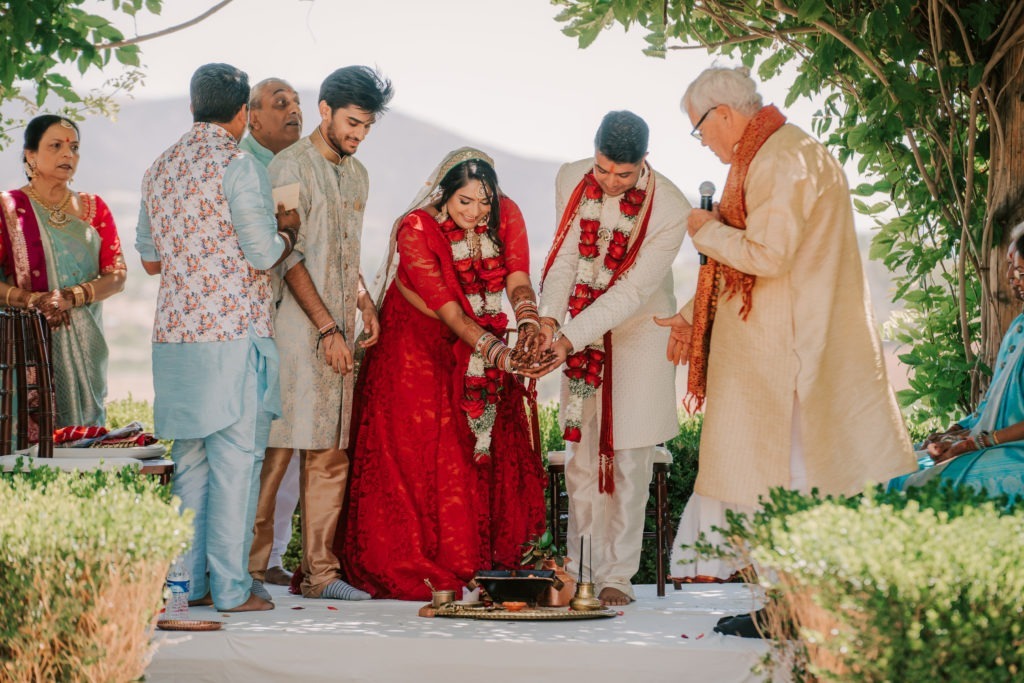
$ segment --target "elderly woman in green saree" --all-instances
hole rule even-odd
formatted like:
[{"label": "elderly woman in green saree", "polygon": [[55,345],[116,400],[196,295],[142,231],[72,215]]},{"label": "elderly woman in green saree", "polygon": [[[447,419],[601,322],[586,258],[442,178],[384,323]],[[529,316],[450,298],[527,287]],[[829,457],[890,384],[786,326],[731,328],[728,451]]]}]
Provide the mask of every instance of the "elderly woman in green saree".
[{"label": "elderly woman in green saree", "polygon": [[68,188],[79,162],[79,132],[75,123],[64,117],[41,114],[26,126],[23,154],[24,168],[28,182],[19,189],[0,193],[0,299],[7,308],[37,309],[44,315],[52,331],[51,359],[56,400],[55,426],[105,424],[106,379],[108,348],[104,338],[101,301],[123,290],[126,270],[112,213],[100,197]]}]

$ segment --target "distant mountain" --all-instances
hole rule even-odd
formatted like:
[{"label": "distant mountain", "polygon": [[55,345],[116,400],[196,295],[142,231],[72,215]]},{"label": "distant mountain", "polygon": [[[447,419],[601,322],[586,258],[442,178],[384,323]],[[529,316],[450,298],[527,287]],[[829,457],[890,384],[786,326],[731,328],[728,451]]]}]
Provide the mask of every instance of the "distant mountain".
[{"label": "distant mountain", "polygon": [[[142,175],[155,158],[189,128],[191,120],[187,99],[132,101],[124,102],[116,122],[95,118],[82,123],[82,156],[74,187],[101,195],[110,204],[126,247],[133,241]],[[369,169],[370,193],[364,225],[363,269],[374,272],[385,250],[391,224],[405,209],[437,163],[452,149],[475,143],[449,131],[433,126],[396,111],[385,114],[363,143],[356,157]],[[518,203],[527,221],[537,262],[543,257],[539,250],[550,241],[554,210],[552,187],[558,164],[530,159],[487,145],[475,145],[494,157],[502,189]],[[18,187],[23,183],[19,144],[0,153],[0,188]],[[306,113],[305,131],[311,131],[317,120],[312,113]],[[305,103],[315,102],[316,93],[299,93]],[[507,147],[514,148],[515,140],[510,139]]]},{"label": "distant mountain", "polygon": [[[105,325],[110,346],[110,398],[132,394],[138,398],[152,399],[152,388],[149,339],[159,279],[144,275],[133,246],[139,203],[139,190],[143,174],[154,159],[192,125],[187,98],[124,102],[116,121],[94,118],[82,123],[82,157],[73,187],[101,195],[109,204],[117,222],[129,267],[127,290],[104,305]],[[555,228],[553,185],[559,164],[514,154],[515,137],[511,135],[502,149],[468,140],[454,132],[424,122],[395,110],[384,115],[363,143],[356,157],[369,169],[370,191],[363,231],[362,268],[368,279],[373,276],[384,257],[392,223],[406,208],[438,162],[448,152],[465,144],[478,147],[494,157],[503,191],[515,200],[524,213],[530,237],[533,279],[536,283]],[[688,239],[675,262],[676,291],[680,304],[691,295],[696,279],[697,257]],[[879,320],[885,320],[893,307],[887,296],[892,288],[887,271],[878,263],[869,263],[867,269]],[[26,182],[21,171],[21,149],[18,143],[0,153],[0,188],[17,188]],[[315,93],[299,93],[306,106],[305,130],[309,133],[315,124]],[[541,383],[541,398],[548,401],[556,396],[556,381],[552,376]],[[677,384],[685,384],[685,372],[678,372]],[[590,150],[580,150],[581,158]],[[866,263],[866,243],[862,247]]]}]

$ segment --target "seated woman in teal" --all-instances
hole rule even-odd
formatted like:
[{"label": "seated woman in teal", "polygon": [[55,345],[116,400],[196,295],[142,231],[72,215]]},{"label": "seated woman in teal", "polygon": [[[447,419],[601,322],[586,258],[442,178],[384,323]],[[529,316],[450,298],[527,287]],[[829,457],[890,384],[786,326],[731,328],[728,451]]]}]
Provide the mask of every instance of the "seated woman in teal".
[{"label": "seated woman in teal", "polygon": [[[905,490],[909,487],[921,485],[937,477],[950,482],[984,489],[991,495],[1005,494],[1014,497],[1024,496],[1024,313],[1013,321],[1002,341],[991,383],[983,399],[974,413],[958,421],[945,431],[929,435],[921,460],[922,470],[890,480],[889,490]],[[1024,300],[1024,223],[1013,230],[1018,237],[1012,241],[1007,255],[1008,263],[1007,274],[1010,286],[1017,301]]]}]

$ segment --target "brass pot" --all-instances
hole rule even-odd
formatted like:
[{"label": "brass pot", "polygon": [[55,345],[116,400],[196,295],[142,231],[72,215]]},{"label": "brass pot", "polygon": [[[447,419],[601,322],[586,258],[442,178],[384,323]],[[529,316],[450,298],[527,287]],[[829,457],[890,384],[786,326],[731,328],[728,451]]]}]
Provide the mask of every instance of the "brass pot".
[{"label": "brass pot", "polygon": [[576,595],[570,600],[569,604],[572,609],[578,611],[592,611],[604,609],[604,606],[599,598],[595,597],[595,587],[593,583],[589,582],[577,583]]},{"label": "brass pot", "polygon": [[454,602],[456,594],[454,590],[434,590],[432,593],[432,599],[431,606],[434,608],[440,608]]}]

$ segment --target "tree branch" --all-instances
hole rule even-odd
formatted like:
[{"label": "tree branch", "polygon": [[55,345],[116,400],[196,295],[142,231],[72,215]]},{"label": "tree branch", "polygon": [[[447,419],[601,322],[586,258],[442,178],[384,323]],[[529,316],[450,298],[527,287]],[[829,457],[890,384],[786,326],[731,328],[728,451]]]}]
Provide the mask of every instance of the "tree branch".
[{"label": "tree branch", "polygon": [[199,23],[231,3],[234,0],[222,0],[206,11],[190,20],[162,30],[125,40],[97,45],[96,48],[100,50],[109,50],[128,46],[164,36],[184,29]]}]

